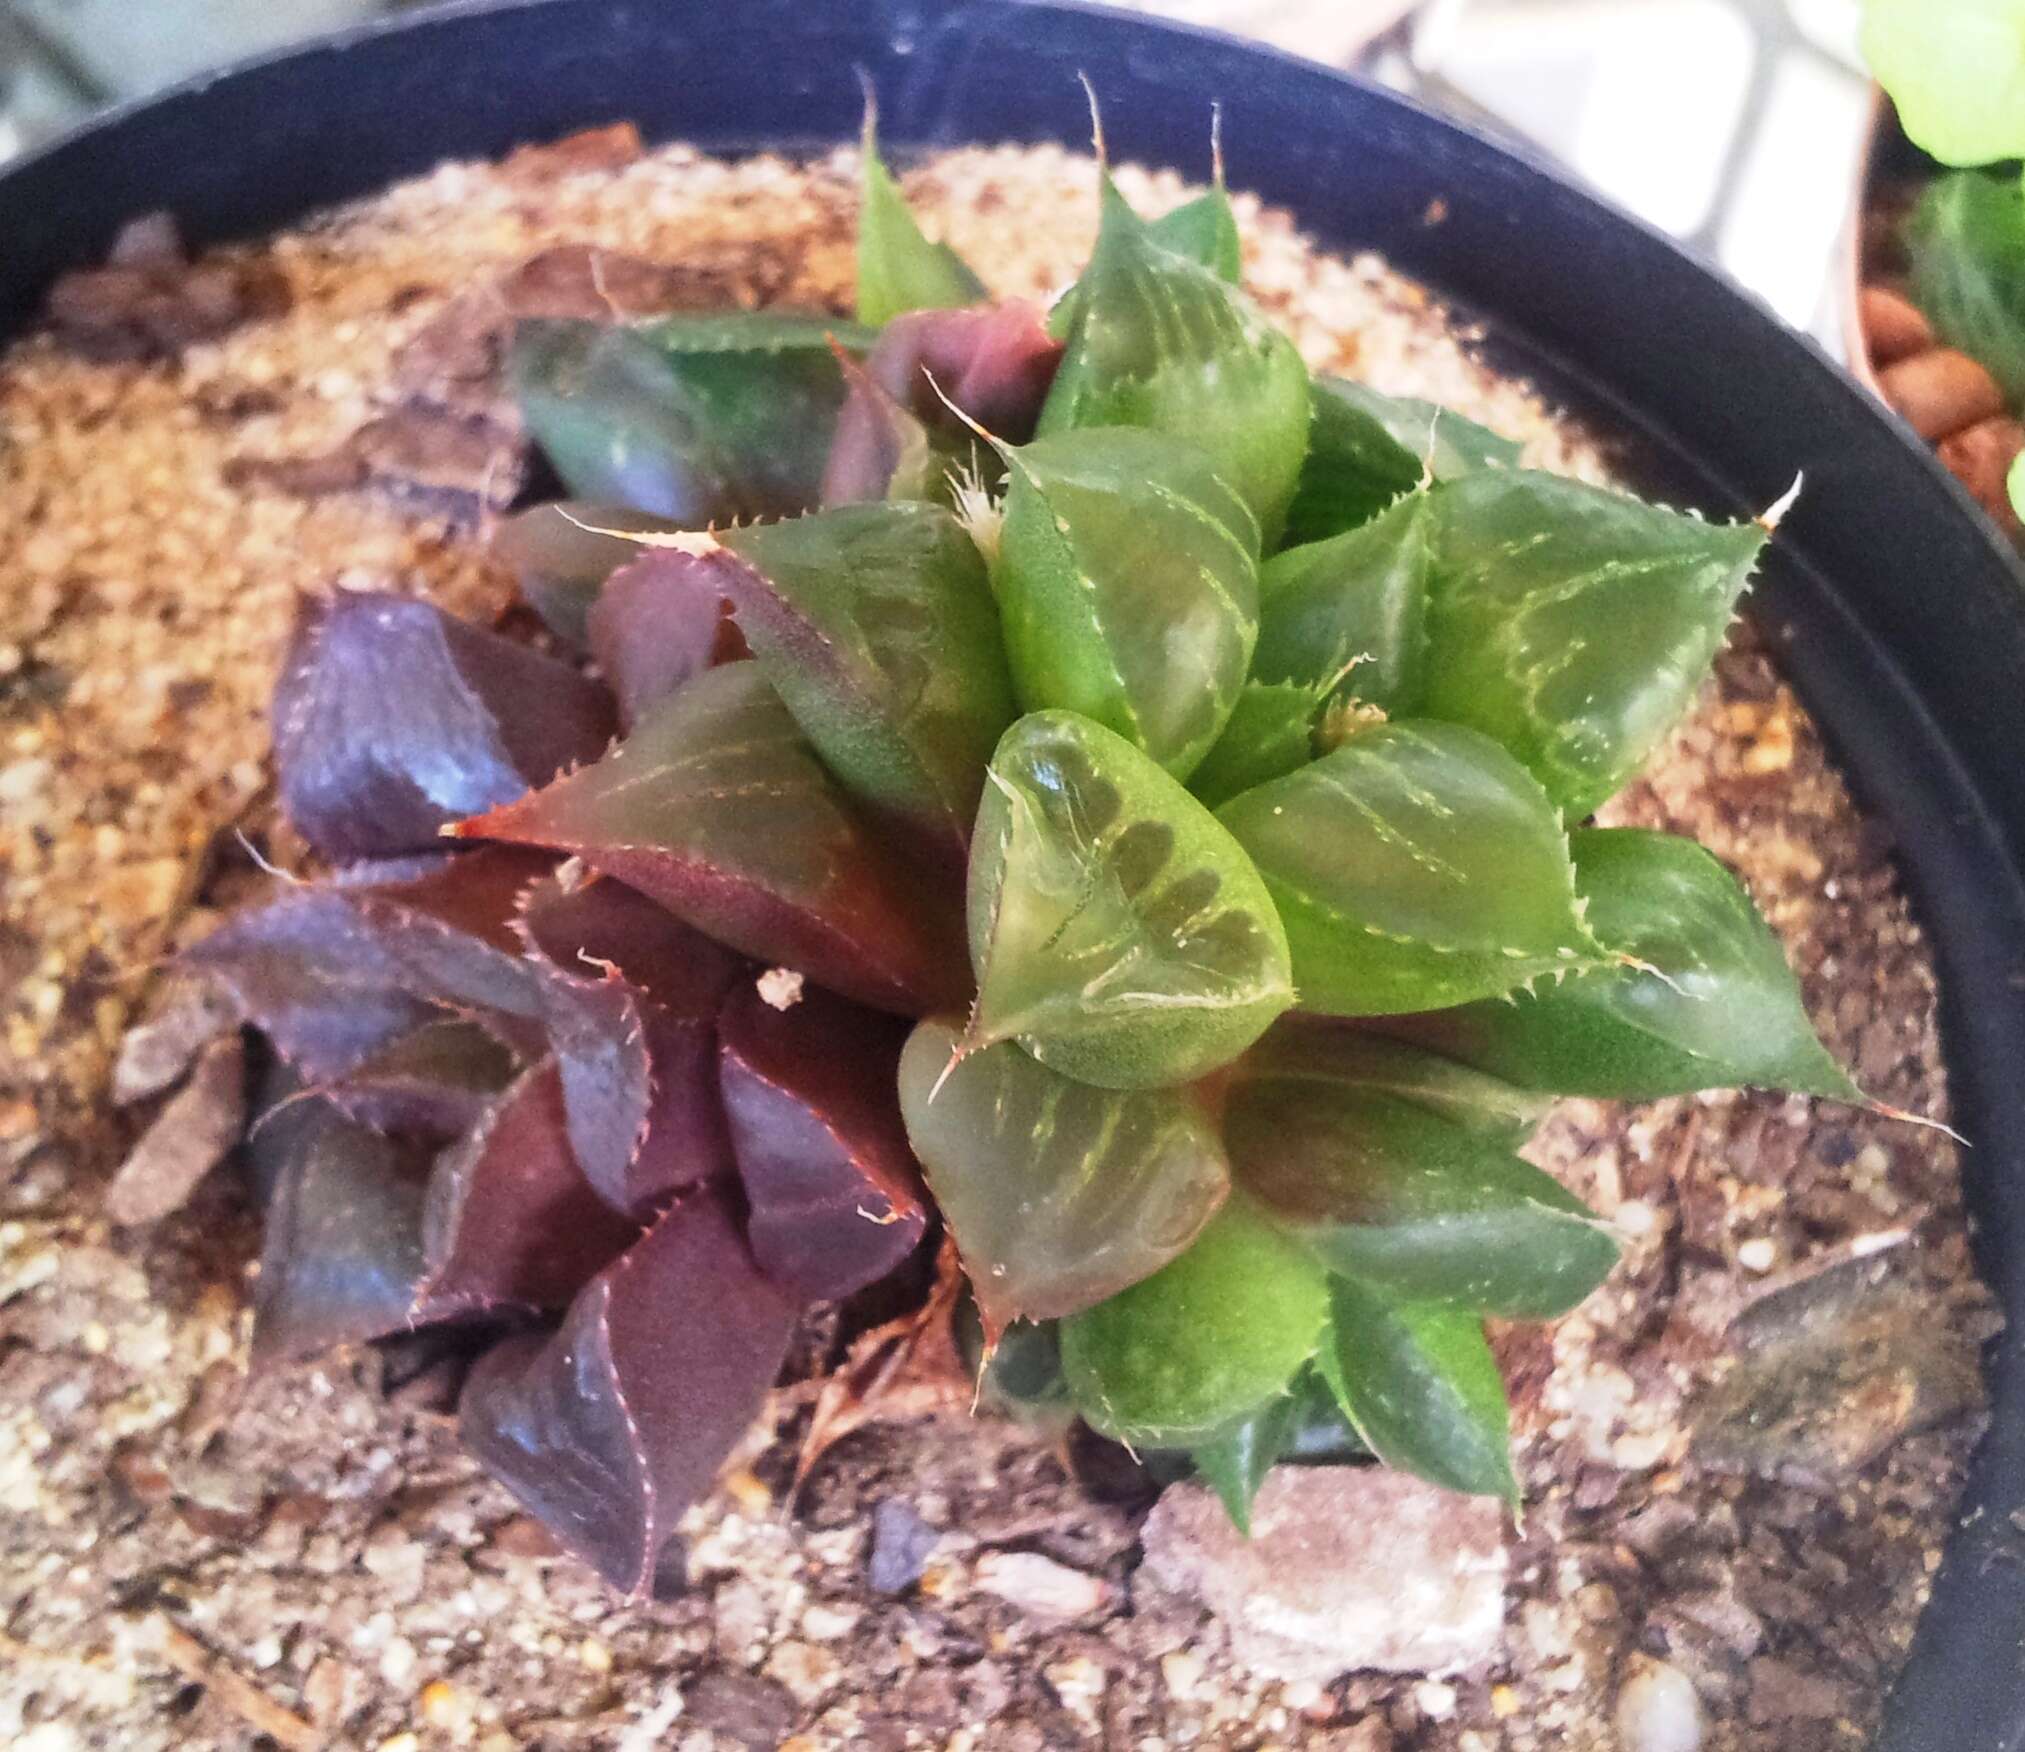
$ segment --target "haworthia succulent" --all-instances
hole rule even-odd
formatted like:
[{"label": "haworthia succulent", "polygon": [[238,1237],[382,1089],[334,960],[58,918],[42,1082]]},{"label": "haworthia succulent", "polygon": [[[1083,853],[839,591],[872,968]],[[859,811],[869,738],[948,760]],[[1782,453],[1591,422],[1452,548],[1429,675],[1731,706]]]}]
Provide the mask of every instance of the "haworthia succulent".
[{"label": "haworthia succulent", "polygon": [[1046,712],[1021,718],[996,751],[972,849],[968,914],[972,958],[980,986],[967,1037],[972,1047],[1015,1038],[1042,1062],[1082,1080],[1110,1087],[1142,1087],[1197,1078],[1241,1053],[1292,1001],[1286,943],[1269,894],[1243,853],[1213,815],[1123,739],[1069,712]]},{"label": "haworthia succulent", "polygon": [[1320,1365],[1357,1433],[1381,1461],[1453,1490],[1517,1501],[1519,1493],[1510,1455],[1509,1411],[1497,1367],[1476,1315],[1453,1309],[1396,1302],[1344,1277],[1331,1283],[1330,1332],[1320,1351]]},{"label": "haworthia succulent", "polygon": [[1167,248],[1129,205],[1106,172],[1102,181],[1102,217],[1097,248],[1076,293],[1065,356],[1041,415],[1042,435],[1073,428],[1116,425],[1147,427],[1186,439],[1202,448],[1251,507],[1269,543],[1276,540],[1295,490],[1308,439],[1309,387],[1307,371],[1292,343],[1216,271]]},{"label": "haworthia succulent", "polygon": [[1474,473],[1441,489],[1437,556],[1428,623],[1428,682],[1420,707],[1429,716],[1473,727],[1500,741],[1532,772],[1571,821],[1584,817],[1631,776],[1687,709],[1722,642],[1768,531],[1757,524],[1718,525],[1559,477],[1518,471]]},{"label": "haworthia succulent", "polygon": [[1111,1091],[1052,1072],[1011,1042],[960,1056],[961,1030],[951,1023],[932,1019],[917,1025],[901,1061],[900,1098],[913,1148],[956,1243],[987,1330],[993,1337],[1015,1319],[1046,1319],[1076,1313],[1152,1274],[1187,1246],[1223,1200],[1229,1184],[1225,1153],[1207,1109],[1185,1088]]},{"label": "haworthia succulent", "polygon": [[927,239],[908,206],[904,194],[881,158],[876,137],[876,110],[868,90],[861,145],[862,196],[857,249],[857,314],[860,321],[876,327],[910,310],[962,306],[985,297],[985,285],[949,245]]},{"label": "haworthia succulent", "polygon": [[991,751],[1014,715],[1011,678],[985,569],[974,545],[948,511],[917,502],[846,507],[789,521],[726,531],[719,540],[745,564],[726,568],[726,592],[757,658],[813,746],[844,785],[865,802],[921,826],[959,855],[967,844]]},{"label": "haworthia succulent", "polygon": [[1529,1088],[1603,1098],[1644,1099],[1738,1085],[1785,1089],[1842,1099],[1857,1099],[1856,1087],[1817,1039],[1781,946],[1736,878],[1702,847],[1684,838],[1636,829],[1588,829],[1570,836],[1577,878],[1595,936],[1626,959],[1504,1003],[1476,1004],[1406,1021],[1407,1032],[1440,1050]]},{"label": "haworthia succulent", "polygon": [[1241,690],[1257,634],[1258,530],[1252,515],[1199,450],[1156,433],[1107,428],[1066,432],[1008,452],[1008,487],[992,570],[1017,692],[1025,709],[1065,708],[1105,725],[1183,779],[1217,739]]},{"label": "haworthia succulent", "polygon": [[1329,1312],[1328,1288],[1320,1267],[1241,1199],[1231,1199],[1187,1250],[1153,1276],[1061,1324],[1064,1371],[1077,1408],[1095,1428],[1122,1441],[1156,1447],[1192,1445],[1278,1397],[1320,1344]]},{"label": "haworthia succulent", "polygon": [[816,503],[843,384],[828,338],[839,330],[862,345],[866,337],[831,319],[752,313],[748,315],[672,318],[638,328],[555,318],[521,322],[512,346],[508,372],[529,430],[571,493],[691,526],[744,517],[792,515]]},{"label": "haworthia succulent", "polygon": [[1309,448],[1285,533],[1288,546],[1322,541],[1368,521],[1424,480],[1449,481],[1479,469],[1517,467],[1521,446],[1436,404],[1414,398],[1387,396],[1365,384],[1327,374],[1315,379]]},{"label": "haworthia succulent", "polygon": [[962,1000],[961,950],[941,903],[852,810],[755,663],[734,663],[699,674],[650,711],[610,755],[507,807],[461,825],[460,833],[563,850],[646,893],[698,928],[747,954],[805,971],[822,984],[880,1008],[920,1014]]},{"label": "haworthia succulent", "polygon": [[1549,1176],[1489,1138],[1398,1095],[1354,1081],[1246,1075],[1231,1090],[1225,1130],[1238,1182],[1326,1265],[1388,1295],[1516,1318],[1549,1318],[1565,1312],[1594,1290],[1615,1263],[1619,1248],[1593,1214]]},{"label": "haworthia succulent", "polygon": [[1583,924],[1565,832],[1544,793],[1523,768],[1487,737],[1457,726],[1413,720],[1366,729],[1322,760],[1227,802],[1217,814],[1261,873],[1286,927],[1301,1006],[1328,1015],[1376,1015],[1431,1009],[1508,992],[1533,980],[1598,964],[1603,953]]}]

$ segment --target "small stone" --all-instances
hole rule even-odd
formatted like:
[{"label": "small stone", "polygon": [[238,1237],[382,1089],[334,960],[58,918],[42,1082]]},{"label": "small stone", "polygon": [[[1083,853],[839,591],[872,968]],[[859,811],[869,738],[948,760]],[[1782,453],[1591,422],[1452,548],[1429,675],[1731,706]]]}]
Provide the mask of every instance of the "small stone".
[{"label": "small stone", "polygon": [[1255,1502],[1250,1540],[1237,1533],[1214,1494],[1195,1484],[1171,1487],[1156,1505],[1144,1528],[1145,1573],[1168,1588],[1199,1600],[1227,1622],[1237,1659],[1263,1677],[1324,1682],[1356,1667],[1444,1675],[1479,1667],[1497,1654],[1502,1642],[1506,1567],[1501,1513],[1488,1498],[1465,1498],[1384,1468],[1280,1467],[1270,1473]]},{"label": "small stone", "polygon": [[233,1007],[225,995],[207,982],[180,980],[168,1000],[149,1020],[128,1030],[122,1040],[112,1077],[111,1092],[115,1105],[126,1106],[165,1091],[190,1069],[199,1051],[225,1031],[235,1019]]},{"label": "small stone", "polygon": [[587,1637],[580,1644],[577,1652],[579,1662],[586,1671],[601,1675],[611,1672],[614,1664],[612,1652],[608,1646],[595,1637]]},{"label": "small stone", "polygon": [[860,1608],[817,1603],[808,1607],[802,1616],[801,1627],[804,1635],[819,1641],[834,1641],[848,1635],[861,1621],[863,1614]]},{"label": "small stone", "polygon": [[342,1663],[330,1657],[322,1657],[312,1666],[303,1683],[303,1705],[311,1720],[319,1725],[328,1726],[335,1724],[347,1711],[351,1685],[351,1671]]},{"label": "small stone", "polygon": [[791,1694],[776,1679],[717,1667],[702,1674],[684,1694],[685,1716],[697,1727],[710,1730],[732,1744],[774,1751],[795,1726],[799,1711]]},{"label": "small stone", "polygon": [[1749,1716],[1757,1726],[1787,1720],[1831,1720],[1846,1713],[1850,1700],[1840,1684],[1821,1674],[1811,1673],[1780,1660],[1763,1657],[1750,1662]]},{"label": "small stone", "polygon": [[902,1593],[921,1579],[928,1559],[942,1537],[939,1530],[925,1522],[904,1499],[890,1498],[881,1501],[874,1510],[868,1565],[868,1583],[877,1592],[890,1595]]},{"label": "small stone", "polygon": [[1161,1657],[1160,1665],[1163,1681],[1170,1695],[1179,1701],[1188,1701],[1194,1696],[1205,1668],[1201,1658],[1189,1651],[1176,1650]]},{"label": "small stone", "polygon": [[151,1223],[181,1207],[205,1175],[241,1141],[246,1122],[245,1055],[241,1037],[233,1032],[203,1049],[189,1083],[169,1101],[106,1187],[105,1207],[113,1222],[127,1226]]},{"label": "small stone", "polygon": [[1413,1694],[1416,1705],[1427,1718],[1434,1721],[1447,1721],[1455,1712],[1458,1699],[1456,1687],[1443,1681],[1427,1680],[1415,1686]]},{"label": "small stone", "polygon": [[1078,1655],[1043,1668],[1045,1679],[1065,1706],[1075,1713],[1087,1717],[1093,1716],[1107,1686],[1104,1668],[1086,1656]]},{"label": "small stone", "polygon": [[1737,1249],[1737,1262],[1743,1269],[1756,1273],[1769,1272],[1777,1262],[1777,1246],[1771,1239],[1764,1237],[1755,1237],[1741,1243]]},{"label": "small stone", "polygon": [[804,1705],[814,1704],[835,1685],[842,1671],[842,1663],[830,1650],[809,1642],[786,1640],[776,1645],[765,1664],[764,1673],[778,1681]]},{"label": "small stone", "polygon": [[382,1679],[391,1686],[404,1687],[412,1677],[419,1660],[418,1653],[413,1643],[406,1638],[397,1636],[389,1640],[381,1652],[378,1667]]},{"label": "small stone", "polygon": [[1062,1622],[1093,1615],[1107,1603],[1111,1593],[1106,1581],[1036,1553],[991,1551],[978,1558],[973,1577],[975,1586],[1037,1619]]},{"label": "small stone", "polygon": [[438,1679],[425,1686],[418,1699],[419,1712],[426,1725],[438,1730],[456,1733],[470,1721],[471,1703],[458,1688],[446,1680]]},{"label": "small stone", "polygon": [[782,1011],[789,1010],[801,1001],[806,977],[799,971],[777,966],[767,970],[758,976],[757,987],[761,999],[772,1008]]},{"label": "small stone", "polygon": [[1701,1706],[1692,1683],[1678,1667],[1640,1655],[1634,1655],[1628,1664],[1628,1675],[1619,1691],[1614,1714],[1616,1730],[1624,1752],[1699,1752],[1705,1732]]},{"label": "small stone", "polygon": [[412,1731],[403,1731],[390,1736],[379,1743],[378,1752],[420,1752],[421,1741],[419,1735]]}]

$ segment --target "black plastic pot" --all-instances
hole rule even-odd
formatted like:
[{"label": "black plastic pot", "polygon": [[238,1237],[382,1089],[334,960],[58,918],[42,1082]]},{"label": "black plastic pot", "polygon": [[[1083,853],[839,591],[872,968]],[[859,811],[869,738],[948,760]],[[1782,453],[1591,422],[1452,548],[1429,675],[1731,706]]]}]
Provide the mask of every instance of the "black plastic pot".
[{"label": "black plastic pot", "polygon": [[1895,1752],[2016,1752],[2025,1742],[2025,1368],[2025,593],[2025,574],[1926,451],[1804,340],[1658,236],[1507,151],[1353,79],[1232,41],[1103,11],[1001,0],[516,0],[431,12],[197,83],[101,123],[0,176],[0,337],[23,324],[56,271],[98,258],[122,220],[156,207],[174,209],[197,241],[258,231],[436,164],[620,118],[712,148],[825,146],[856,134],[859,65],[878,81],[883,135],[896,150],[1000,140],[1084,142],[1089,127],[1078,71],[1094,80],[1115,154],[1204,173],[1210,101],[1222,100],[1232,181],[1290,209],[1327,246],[1378,249],[1489,324],[1499,351],[1638,444],[1673,493],[1725,514],[1767,506],[1804,470],[1808,487],[1782,531],[1756,609],[1868,806],[1888,822],[1943,969],[1946,1035],[1984,1267],[2011,1319],[1990,1360],[1996,1418],[1881,1743]]}]

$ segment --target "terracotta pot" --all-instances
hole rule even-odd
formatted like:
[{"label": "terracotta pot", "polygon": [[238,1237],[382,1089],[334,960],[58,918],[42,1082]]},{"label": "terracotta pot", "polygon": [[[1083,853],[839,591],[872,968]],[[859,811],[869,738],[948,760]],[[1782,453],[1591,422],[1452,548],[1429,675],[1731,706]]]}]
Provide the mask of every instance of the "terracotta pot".
[{"label": "terracotta pot", "polygon": [[1878,89],[1843,244],[1840,276],[1845,358],[1851,373],[1926,439],[1987,514],[2020,546],[2025,546],[2025,530],[2010,503],[2005,481],[2012,463],[2025,447],[2025,427],[1988,372],[1966,355],[1940,344],[1903,290],[1907,266],[1896,240],[1898,227],[1918,189],[1940,169],[1904,136],[1889,98]]}]

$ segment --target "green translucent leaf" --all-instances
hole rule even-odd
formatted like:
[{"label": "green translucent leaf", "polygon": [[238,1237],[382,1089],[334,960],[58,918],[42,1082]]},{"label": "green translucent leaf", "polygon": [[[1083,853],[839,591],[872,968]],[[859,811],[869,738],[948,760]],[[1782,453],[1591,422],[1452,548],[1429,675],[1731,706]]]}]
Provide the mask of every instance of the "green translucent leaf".
[{"label": "green translucent leaf", "polygon": [[1376,1015],[1437,1008],[1509,991],[1535,978],[1591,966],[1601,953],[1582,923],[1565,834],[1553,806],[1525,770],[1488,738],[1455,725],[1418,721],[1368,728],[1320,761],[1226,803],[1218,814],[1261,873],[1285,923],[1301,1008],[1332,1015]]},{"label": "green translucent leaf", "polygon": [[1063,1323],[1059,1331],[1064,1369],[1075,1402],[1084,1419],[1101,1432],[1133,1445],[1186,1448],[1277,1397],[1318,1347],[1329,1312],[1328,1287],[1319,1266],[1240,1198],[1230,1200],[1189,1249],[1155,1275]]},{"label": "green translucent leaf", "polygon": [[1502,1381],[1476,1315],[1452,1309],[1400,1304],[1346,1278],[1331,1284],[1331,1330],[1319,1363],[1355,1429],[1380,1461],[1435,1483],[1467,1494],[1492,1495],[1516,1505],[1520,1493],[1510,1458],[1509,1415]]},{"label": "green translucent leaf", "polygon": [[1235,214],[1226,189],[1219,180],[1213,188],[1175,207],[1147,224],[1147,232],[1155,243],[1211,271],[1228,284],[1239,285],[1242,272],[1242,245]]},{"label": "green translucent leaf", "polygon": [[1251,1505],[1270,1468],[1282,1457],[1301,1408],[1291,1390],[1268,1401],[1263,1408],[1240,1418],[1192,1446],[1188,1453],[1200,1476],[1216,1493],[1237,1529],[1248,1537],[1251,1530]]},{"label": "green translucent leaf", "polygon": [[2025,191],[2016,172],[1993,174],[1965,171],[1938,178],[1926,188],[1905,227],[1913,297],[1942,340],[1968,353],[1989,370],[2014,404],[2025,400]]},{"label": "green translucent leaf", "polygon": [[1045,712],[1019,719],[998,746],[972,844],[968,920],[979,991],[967,1040],[974,1047],[1014,1038],[1044,1063],[1077,1079],[1117,1089],[1193,1080],[1238,1056],[1292,1001],[1286,943],[1270,897],[1247,859],[1213,815],[1129,743],[1072,712]]},{"label": "green translucent leaf", "polygon": [[613,752],[506,807],[460,825],[460,834],[541,846],[581,857],[588,866],[639,889],[697,928],[748,955],[803,971],[815,982],[883,1009],[918,1014],[963,1001],[962,929],[933,887],[919,880],[854,813],[756,664],[741,661],[702,672],[649,710]]},{"label": "green translucent leaf", "polygon": [[1542,472],[1474,473],[1438,489],[1435,581],[1429,616],[1426,715],[1475,728],[1498,740],[1526,765],[1571,820],[1587,815],[1635,772],[1692,702],[1723,639],[1767,532],[1757,524],[1717,525]]},{"label": "green translucent leaf", "polygon": [[1526,1142],[1553,1104],[1551,1097],[1417,1047],[1337,1021],[1296,1014],[1277,1022],[1240,1063],[1239,1076],[1289,1082],[1313,1081],[1328,1087],[1350,1087],[1410,1103],[1494,1146],[1513,1151]]},{"label": "green translucent leaf", "polygon": [[2025,156],[2025,0],[1865,0],[1862,47],[1873,74],[1892,96],[1906,133],[1927,152],[1946,163],[1968,166]]},{"label": "green translucent leaf", "polygon": [[948,244],[928,240],[915,219],[900,188],[878,153],[875,107],[867,101],[862,138],[862,197],[857,250],[857,313],[860,321],[877,327],[908,310],[965,306],[986,297],[985,285]]},{"label": "green translucent leaf", "polygon": [[1257,633],[1258,530],[1254,519],[1200,450],[1157,433],[1120,428],[1064,432],[1006,452],[1010,477],[992,573],[1020,702],[1028,711],[1056,707],[1080,712],[1129,740],[1178,777],[1186,777],[1220,733],[1243,684]]},{"label": "green translucent leaf", "polygon": [[1639,963],[1601,968],[1502,1003],[1474,1004],[1409,1021],[1413,1038],[1531,1089],[1603,1098],[1644,1099],[1736,1085],[1785,1089],[1849,1100],[1859,1093],[1816,1038],[1782,948],[1737,879],[1703,848],[1685,838],[1636,829],[1589,829],[1570,836],[1579,889],[1587,900],[1589,925],[1604,946]]},{"label": "green translucent leaf", "polygon": [[988,1331],[995,1336],[1014,1320],[1052,1318],[1080,1311],[1152,1274],[1187,1246],[1224,1199],[1229,1176],[1223,1147],[1200,1101],[1179,1087],[1126,1091],[1096,1088],[1052,1071],[1009,1042],[959,1057],[960,1030],[932,1019],[917,1026],[901,1059],[899,1095],[912,1146],[961,1255]]},{"label": "green translucent leaf", "polygon": [[1446,482],[1479,469],[1517,467],[1521,446],[1438,405],[1414,398],[1390,397],[1353,380],[1327,375],[1315,379],[1310,445],[1285,533],[1288,546],[1318,542],[1371,520],[1427,477]]},{"label": "green translucent leaf", "polygon": [[1188,1453],[1199,1475],[1219,1496],[1237,1529],[1249,1537],[1252,1503],[1270,1468],[1281,1461],[1338,1464],[1369,1453],[1338,1405],[1331,1387],[1312,1363],[1301,1371],[1287,1392],[1193,1445]]},{"label": "green translucent leaf", "polygon": [[509,362],[510,382],[532,435],[574,497],[617,503],[686,525],[795,514],[815,504],[843,391],[842,374],[824,336],[850,327],[831,319],[755,314],[675,318],[633,328],[576,320],[528,320],[516,329]]},{"label": "green translucent leaf", "polygon": [[1238,1183],[1326,1265],[1396,1299],[1445,1304],[1513,1318],[1551,1318],[1575,1306],[1602,1282],[1618,1258],[1618,1246],[1587,1209],[1548,1175],[1477,1132],[1379,1087],[1247,1074],[1231,1089],[1225,1135]]},{"label": "green translucent leaf", "polygon": [[629,533],[665,531],[670,527],[662,520],[618,506],[554,500],[515,513],[498,524],[491,541],[491,554],[514,573],[521,596],[554,634],[577,653],[589,648],[588,615],[608,575],[637,556],[637,545],[627,538]]},{"label": "green translucent leaf", "polygon": [[1189,789],[1204,804],[1214,809],[1231,798],[1309,763],[1316,757],[1315,734],[1318,719],[1333,690],[1329,684],[1271,683],[1247,681],[1220,737],[1189,777]]},{"label": "green translucent leaf", "polygon": [[959,854],[967,844],[992,749],[1014,715],[1012,687],[994,603],[977,549],[950,513],[918,502],[848,506],[787,521],[730,530],[717,539],[746,564],[726,566],[726,590],[755,655],[810,742],[848,789],[868,803],[920,825]]},{"label": "green translucent leaf", "polygon": [[990,1340],[974,1298],[961,1301],[956,1320],[958,1341],[967,1367],[978,1381],[977,1405],[999,1410],[1028,1421],[1045,1421],[1056,1412],[1072,1417],[1067,1384],[1061,1366],[1058,1327],[1054,1321],[1017,1322]]},{"label": "green translucent leaf", "polygon": [[1040,434],[1093,426],[1137,426],[1162,431],[1200,446],[1255,513],[1269,545],[1276,538],[1292,499],[1308,442],[1309,376],[1293,344],[1214,270],[1166,248],[1124,200],[1107,173],[1103,179],[1102,218],[1096,251],[1077,289],[1065,356],[1041,415]]},{"label": "green translucent leaf", "polygon": [[1436,494],[1414,491],[1363,525],[1326,540],[1284,550],[1262,568],[1260,580],[1260,633],[1252,671],[1258,681],[1300,683],[1323,687],[1397,716],[1416,713],[1428,680],[1428,613],[1437,520]]}]

